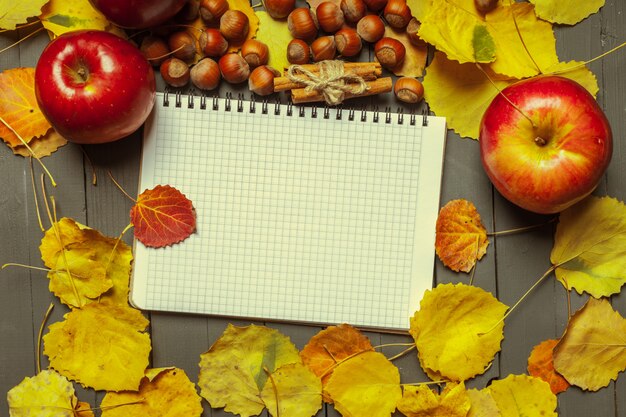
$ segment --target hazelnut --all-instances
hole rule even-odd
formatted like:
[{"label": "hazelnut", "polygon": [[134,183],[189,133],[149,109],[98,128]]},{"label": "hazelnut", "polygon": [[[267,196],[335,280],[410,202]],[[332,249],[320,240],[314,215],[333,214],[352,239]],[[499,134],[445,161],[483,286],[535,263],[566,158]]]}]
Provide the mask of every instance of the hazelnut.
[{"label": "hazelnut", "polygon": [[294,39],[289,42],[287,49],[287,57],[288,61],[292,64],[296,64],[300,65],[309,63],[310,59],[310,49],[307,43],[302,40],[298,39]]},{"label": "hazelnut", "polygon": [[187,63],[175,57],[172,57],[165,60],[160,66],[160,72],[165,82],[169,85],[175,87],[182,87],[186,85],[190,78],[190,70]]},{"label": "hazelnut", "polygon": [[232,84],[242,83],[247,80],[250,74],[250,68],[248,63],[238,53],[228,53],[220,58],[218,62],[219,68],[223,78],[228,82]]},{"label": "hazelnut", "polygon": [[274,92],[274,78],[280,76],[280,72],[273,68],[266,65],[262,65],[254,69],[251,73],[248,82],[249,89],[254,93],[263,96],[271,94]]},{"label": "hazelnut", "polygon": [[404,61],[406,50],[403,44],[399,41],[393,38],[387,37],[383,37],[374,45],[374,50],[376,57],[381,64],[383,66],[387,68],[394,68],[400,65]]},{"label": "hazelnut", "polygon": [[267,64],[269,57],[269,50],[268,46],[264,43],[255,39],[247,39],[242,46],[241,53],[242,56],[252,68]]},{"label": "hazelnut", "polygon": [[342,27],[344,23],[344,15],[339,6],[330,1],[324,1],[317,6],[316,11],[317,22],[320,28],[327,33],[334,33]]},{"label": "hazelnut", "polygon": [[424,90],[423,86],[421,82],[415,78],[409,77],[400,77],[396,82],[394,86],[394,93],[396,97],[400,100],[404,102],[411,103],[416,103],[422,100],[424,94]]},{"label": "hazelnut", "polygon": [[304,7],[293,9],[293,11],[289,14],[287,21],[288,21],[288,29],[294,38],[309,41],[313,40],[317,35],[318,28],[317,23],[312,11]]},{"label": "hazelnut", "polygon": [[362,39],[373,44],[379,40],[384,36],[385,28],[384,22],[382,20],[378,15],[367,15],[362,18],[357,24],[357,32]]},{"label": "hazelnut", "polygon": [[335,40],[333,36],[323,36],[318,38],[313,41],[310,48],[313,56],[313,60],[317,62],[324,60],[330,60],[335,58],[336,52],[336,45]]},{"label": "hazelnut", "polygon": [[190,76],[192,84],[196,87],[202,90],[212,90],[218,87],[221,80],[221,73],[218,65],[212,58],[204,58],[190,69]]},{"label": "hazelnut", "polygon": [[220,19],[220,30],[223,36],[230,42],[237,43],[245,40],[249,31],[249,20],[247,15],[238,10],[229,10],[224,13]]},{"label": "hazelnut", "polygon": [[355,29],[349,28],[343,28],[334,35],[337,50],[340,55],[348,57],[355,56],[361,51],[362,47],[362,43],[361,38],[358,34]]}]

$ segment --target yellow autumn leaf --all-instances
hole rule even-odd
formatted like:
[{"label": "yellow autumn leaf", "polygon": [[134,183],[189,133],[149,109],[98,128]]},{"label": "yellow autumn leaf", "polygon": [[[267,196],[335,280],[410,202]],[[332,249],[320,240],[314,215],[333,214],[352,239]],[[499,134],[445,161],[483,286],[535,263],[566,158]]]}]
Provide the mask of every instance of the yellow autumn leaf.
[{"label": "yellow autumn leaf", "polygon": [[471,389],[466,391],[471,403],[471,407],[466,417],[501,417],[501,414],[496,402],[490,392],[486,389],[481,390]]},{"label": "yellow autumn leaf", "polygon": [[391,70],[396,76],[419,77],[423,76],[425,66],[428,53],[428,48],[426,42],[420,42],[420,44],[415,44],[411,42],[409,37],[405,30],[398,30],[386,25],[384,36],[394,38],[403,44],[406,50],[405,58],[401,64]]},{"label": "yellow autumn leaf", "polygon": [[200,372],[198,382],[201,392],[201,396],[209,402],[214,409],[224,407],[226,411],[246,417],[259,414],[264,409],[264,402],[260,395],[268,380],[268,373],[272,373],[284,365],[294,363],[301,363],[297,349],[289,339],[276,330],[261,326],[252,325],[244,327],[237,327],[229,324],[225,331],[209,350],[200,356]]},{"label": "yellow autumn leaf", "polygon": [[27,22],[28,18],[37,16],[39,15],[44,4],[45,4],[50,0],[21,0],[17,1],[13,0],[0,0],[0,25],[0,29],[14,30],[19,25]]},{"label": "yellow autumn leaf", "polygon": [[79,401],[75,408],[73,417],[95,417],[94,410],[89,403]]},{"label": "yellow autumn leaf", "polygon": [[197,393],[194,385],[183,370],[178,368],[158,368],[147,370],[144,377],[141,381],[138,391],[109,392],[104,396],[100,406],[103,410],[102,417],[191,417],[200,416],[203,411],[200,397]]},{"label": "yellow autumn leaf", "polygon": [[555,236],[555,243],[550,257],[552,264],[556,266],[555,274],[558,280],[569,289],[575,289],[578,293],[586,292],[597,298],[619,293],[626,280],[626,204],[609,197],[600,198],[591,196],[561,213]]},{"label": "yellow autumn leaf", "polygon": [[[498,75],[490,70],[490,66],[483,66],[486,74],[473,64],[462,64],[449,60],[442,52],[435,52],[434,59],[427,69],[424,81],[425,98],[434,114],[447,117],[447,125],[461,136],[478,139],[480,122],[485,111],[498,92],[518,80]],[[593,95],[597,94],[598,88],[595,76],[581,62],[572,61],[555,64],[547,68],[546,73],[553,73],[577,81]]]},{"label": "yellow autumn leaf", "polygon": [[[515,78],[521,78],[533,76],[546,71],[550,67],[556,65],[559,61],[556,52],[556,40],[550,23],[541,20],[536,17],[533,5],[526,3],[513,3],[512,6],[499,7],[485,16],[486,24],[495,43],[496,49],[496,59],[490,66],[495,73]],[[520,32],[524,42],[523,44],[520,38]]]},{"label": "yellow autumn leaf", "polygon": [[419,22],[423,22],[432,9],[435,2],[434,0],[407,0],[407,4],[411,10],[412,16],[416,18]]},{"label": "yellow autumn leaf", "polygon": [[322,403],[322,386],[321,381],[314,373],[301,363],[290,363],[279,368],[269,376],[270,381],[266,383],[261,393],[261,397],[270,414],[275,417],[283,416],[298,417],[308,417],[313,416],[321,409]]},{"label": "yellow autumn leaf", "polygon": [[64,33],[83,29],[106,30],[124,37],[124,32],[120,29],[109,22],[104,15],[94,8],[88,0],[50,0],[43,8],[39,18],[44,26],[49,32],[52,39]]},{"label": "yellow autumn leaf", "polygon": [[77,401],[73,385],[65,378],[53,370],[44,370],[35,376],[26,378],[19,384],[10,390],[7,395],[10,417],[31,417],[36,415],[38,417],[74,417],[74,406]]},{"label": "yellow autumn leaf", "polygon": [[495,46],[494,41],[485,24],[484,19],[477,11],[474,5],[474,0],[455,0],[454,2],[446,1],[437,1],[432,3],[422,21],[418,34],[421,39],[435,46],[438,50],[443,52],[447,55],[448,59],[455,60],[461,63],[472,62],[492,62],[495,58]]},{"label": "yellow autumn leaf", "polygon": [[526,375],[509,375],[505,379],[493,381],[491,385],[486,388],[491,394],[497,405],[502,417],[557,417],[555,410],[557,406],[557,399],[550,389],[549,384],[540,379]]},{"label": "yellow autumn leaf", "polygon": [[266,12],[257,10],[256,14],[259,20],[259,28],[256,35],[256,39],[265,43],[269,49],[269,60],[268,65],[276,69],[281,72],[291,65],[287,59],[287,46],[293,37],[289,31],[286,19],[274,19]]},{"label": "yellow autumn leaf", "polygon": [[603,0],[529,0],[535,7],[535,13],[542,19],[553,23],[573,25],[579,22],[589,16],[599,11],[606,1]]},{"label": "yellow autumn leaf", "polygon": [[432,290],[426,291],[420,304],[420,308],[411,319],[410,332],[416,343],[420,364],[429,376],[457,381],[466,380],[484,372],[500,348],[500,344],[503,338],[503,317],[508,307],[483,289],[463,284],[440,284]]},{"label": "yellow autumn leaf", "polygon": [[95,230],[80,224],[69,218],[62,218],[48,229],[41,241],[40,252],[45,265],[51,269],[48,274],[50,291],[59,297],[62,302],[72,307],[80,307],[104,295],[104,299],[109,299],[118,304],[126,304],[131,266],[132,254],[130,247],[118,239],[106,237]]},{"label": "yellow autumn leaf", "polygon": [[395,410],[398,402],[402,396],[399,371],[382,353],[372,351],[368,351],[345,360],[338,365],[324,388],[324,395],[332,400],[336,409],[345,417],[356,417],[360,416],[377,417],[389,417]]},{"label": "yellow autumn leaf", "polygon": [[403,390],[403,396],[398,405],[398,410],[408,417],[466,417],[470,409],[471,403],[463,382],[458,384],[454,383],[448,383],[440,395],[425,385],[416,386],[405,386]]},{"label": "yellow autumn leaf", "polygon": [[600,300],[591,297],[582,309],[571,317],[564,335],[554,350],[554,368],[571,384],[586,390],[596,391],[606,386],[613,380],[617,379],[619,372],[626,370],[626,320],[617,311],[613,310],[608,300],[604,298]]},{"label": "yellow autumn leaf", "polygon": [[36,157],[41,158],[50,155],[69,142],[53,129],[50,129],[44,136],[33,138],[28,144],[30,150],[24,145],[19,145],[12,148],[14,154],[25,157],[29,157],[34,154]]},{"label": "yellow autumn leaf", "polygon": [[44,354],[48,356],[51,367],[63,375],[80,383],[84,386],[106,391],[137,390],[149,361],[149,355],[151,348],[150,337],[145,331],[149,323],[139,311],[126,306],[93,302],[80,309],[72,310],[64,316],[65,320],[49,325],[49,333],[44,336]]}]

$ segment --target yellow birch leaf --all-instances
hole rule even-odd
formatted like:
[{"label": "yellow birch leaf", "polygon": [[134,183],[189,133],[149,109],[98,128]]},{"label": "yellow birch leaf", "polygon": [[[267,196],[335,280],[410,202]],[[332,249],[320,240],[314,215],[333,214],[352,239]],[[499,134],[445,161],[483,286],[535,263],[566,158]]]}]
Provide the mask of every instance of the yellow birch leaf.
[{"label": "yellow birch leaf", "polygon": [[535,7],[535,13],[542,19],[553,23],[573,25],[579,22],[592,14],[598,12],[600,8],[604,6],[605,0],[529,0]]},{"label": "yellow birch leaf", "polygon": [[45,4],[50,0],[22,0],[18,1],[12,0],[0,0],[0,25],[0,29],[14,30],[19,25],[27,22],[28,18],[37,16],[39,15],[44,4]]},{"label": "yellow birch leaf", "polygon": [[505,379],[493,381],[491,385],[485,389],[489,390],[499,409],[502,417],[557,417],[555,410],[557,406],[557,399],[546,382],[540,379],[526,375],[509,375]]},{"label": "yellow birch leaf", "polygon": [[259,28],[256,35],[256,39],[263,42],[268,46],[269,52],[269,60],[268,65],[282,73],[283,69],[287,68],[291,65],[287,59],[287,45],[293,38],[289,31],[286,19],[273,19],[267,12],[259,11],[256,14],[259,20]]},{"label": "yellow birch leaf", "polygon": [[120,29],[109,22],[104,15],[94,8],[88,0],[50,0],[43,8],[39,18],[42,22],[43,26],[48,30],[52,39],[64,33],[82,29],[105,30],[124,37],[124,32]]},{"label": "yellow birch leaf", "polygon": [[303,363],[319,377],[321,378],[324,384],[328,381],[336,364],[341,361],[353,355],[366,351],[374,350],[369,339],[357,329],[347,324],[343,324],[336,326],[331,326],[321,331],[310,339],[300,353]]},{"label": "yellow birch leaf", "polygon": [[[537,75],[540,69],[544,72],[550,67],[556,65],[559,61],[556,52],[556,40],[550,23],[538,19],[534,12],[534,7],[527,3],[515,3],[511,6],[498,7],[485,16],[487,26],[496,46],[496,59],[491,65],[491,69],[496,73],[515,78],[522,78]],[[524,43],[520,39],[520,32]],[[519,29],[518,33],[515,23]],[[539,65],[539,70],[535,64]]]},{"label": "yellow birch leaf", "polygon": [[421,42],[417,45],[410,41],[409,36],[405,30],[398,30],[386,25],[384,36],[393,38],[399,41],[405,46],[406,52],[403,62],[398,66],[391,70],[396,76],[419,77],[423,75],[427,57],[428,48],[426,42]]},{"label": "yellow birch leaf", "polygon": [[338,365],[324,388],[324,395],[332,400],[336,409],[345,417],[356,417],[360,416],[377,417],[389,417],[395,410],[398,402],[402,396],[399,371],[384,355],[378,352],[368,351],[345,360]]},{"label": "yellow birch leaf", "polygon": [[178,368],[159,368],[146,370],[146,376],[142,379],[138,391],[109,392],[104,397],[100,406],[103,410],[102,417],[193,417],[200,416],[203,411],[200,397],[197,393],[194,385],[183,370]]},{"label": "yellow birch leaf", "polygon": [[80,224],[69,218],[62,218],[47,230],[41,242],[40,251],[45,265],[52,270],[48,272],[50,290],[60,298],[62,302],[72,307],[81,307],[106,293],[105,297],[118,304],[126,304],[128,293],[128,284],[130,275],[132,255],[130,247],[120,240],[103,236],[97,231]]},{"label": "yellow birch leaf", "polygon": [[448,202],[439,212],[436,225],[436,252],[441,261],[449,268],[455,271],[469,272],[474,266],[485,254],[489,243],[484,225],[476,208],[471,202],[463,199],[456,199]]},{"label": "yellow birch leaf", "polygon": [[[23,146],[20,136],[27,144],[34,138],[45,135],[51,127],[39,108],[34,91],[34,68],[14,68],[0,72],[0,116],[4,122],[0,121],[0,137],[12,148]],[[12,129],[5,125],[6,122]],[[19,138],[13,131],[19,135]]]},{"label": "yellow birch leaf", "polygon": [[582,309],[571,317],[564,335],[554,350],[554,368],[572,384],[586,390],[596,391],[606,386],[613,380],[617,379],[619,372],[626,370],[626,320],[617,311],[613,310],[608,300],[604,298],[600,300],[591,297]]},{"label": "yellow birch leaf", "polygon": [[[421,39],[435,46],[438,50],[443,52],[447,55],[448,59],[455,60],[461,63],[472,62],[492,62],[495,58],[495,49],[493,37],[486,28],[483,17],[477,11],[474,5],[474,0],[455,0],[454,2],[448,1],[437,1],[432,4],[422,21],[418,34]],[[478,53],[474,46],[478,47]]]},{"label": "yellow birch leaf", "polygon": [[411,319],[410,332],[416,343],[421,366],[429,375],[436,375],[454,381],[466,380],[484,372],[500,348],[500,344],[503,338],[503,317],[508,307],[499,301],[489,293],[480,288],[461,284],[440,284],[432,290],[426,291],[420,304],[420,308]]},{"label": "yellow birch leaf", "polygon": [[50,155],[55,152],[61,147],[67,144],[68,141],[59,134],[54,129],[50,129],[44,136],[33,138],[28,144],[30,150],[27,149],[25,145],[19,145],[12,148],[14,154],[29,158],[33,153],[36,157],[41,158]]},{"label": "yellow birch leaf", "polygon": [[10,417],[74,417],[74,405],[77,401],[73,385],[65,378],[53,370],[44,370],[33,377],[27,377],[19,384],[10,390],[7,395]]},{"label": "yellow birch leaf", "polygon": [[433,8],[434,0],[407,0],[407,4],[411,10],[412,14],[419,22],[423,22],[426,18],[428,14]]},{"label": "yellow birch leaf", "polygon": [[93,302],[80,309],[72,310],[64,316],[65,320],[49,325],[49,333],[43,337],[44,345],[44,352],[50,360],[50,366],[63,375],[78,382],[84,386],[106,391],[137,390],[149,361],[149,355],[151,348],[150,337],[145,331],[149,323],[138,310],[125,306]]},{"label": "yellow birch leaf", "polygon": [[416,386],[405,386],[403,390],[403,396],[398,405],[398,410],[408,417],[465,417],[470,409],[471,403],[463,382],[458,384],[454,383],[448,383],[440,395],[425,385]]},{"label": "yellow birch leaf", "polygon": [[[435,52],[434,59],[427,69],[424,81],[425,98],[434,114],[447,117],[447,125],[461,136],[478,139],[480,122],[485,111],[498,92],[518,80],[498,75],[490,70],[490,66],[483,66],[487,75],[473,64],[460,64],[455,61],[448,60],[442,52]],[[580,62],[571,61],[553,65],[547,68],[547,73],[554,72],[561,76],[572,79],[585,87],[594,96],[598,90],[597,82],[594,75]]]},{"label": "yellow birch leaf", "polygon": [[555,236],[555,243],[550,257],[552,264],[556,266],[556,277],[568,289],[575,289],[578,293],[586,292],[597,298],[619,293],[626,280],[626,206],[614,198],[606,197],[600,198],[591,196],[561,213]]},{"label": "yellow birch leaf", "polygon": [[201,390],[201,396],[207,400],[214,409],[224,407],[226,411],[246,417],[259,414],[264,409],[264,402],[261,397],[261,393],[268,381],[268,372],[272,373],[284,365],[294,363],[301,363],[297,348],[291,342],[288,337],[283,335],[276,330],[261,326],[252,325],[244,327],[237,327],[229,324],[225,331],[209,350],[200,356],[200,371],[198,383]]},{"label": "yellow birch leaf", "polygon": [[313,416],[321,409],[322,403],[322,385],[320,379],[311,371],[307,367],[300,363],[293,363],[282,366],[269,376],[270,380],[265,385],[261,393],[261,397],[270,414],[275,417],[283,416],[298,417],[308,417]]},{"label": "yellow birch leaf", "polygon": [[466,391],[470,399],[471,407],[466,417],[501,417],[500,411],[490,391],[486,389],[481,390],[471,389]]}]

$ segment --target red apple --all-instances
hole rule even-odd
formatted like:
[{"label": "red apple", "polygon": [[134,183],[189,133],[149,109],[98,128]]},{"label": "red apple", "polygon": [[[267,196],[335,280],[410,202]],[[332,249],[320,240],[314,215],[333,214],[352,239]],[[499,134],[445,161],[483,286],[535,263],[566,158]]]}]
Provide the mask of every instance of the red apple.
[{"label": "red apple", "polygon": [[612,153],[612,134],[608,120],[592,95],[577,82],[558,76],[539,76],[518,82],[506,88],[490,104],[481,121],[479,137],[482,163],[487,174],[497,190],[506,198],[524,209],[543,214],[560,212],[590,194],[598,184],[610,161]]},{"label": "red apple", "polygon": [[56,131],[70,141],[78,143],[100,143],[109,142],[128,136],[142,125],[150,113],[154,103],[156,86],[153,69],[138,49],[131,43],[115,35],[102,31],[75,31],[60,36],[49,43],[40,56],[35,73],[35,92],[40,109]]},{"label": "red apple", "polygon": [[119,26],[127,28],[145,28],[158,25],[166,21],[180,11],[188,0],[90,0],[91,4],[105,16],[111,22]]}]

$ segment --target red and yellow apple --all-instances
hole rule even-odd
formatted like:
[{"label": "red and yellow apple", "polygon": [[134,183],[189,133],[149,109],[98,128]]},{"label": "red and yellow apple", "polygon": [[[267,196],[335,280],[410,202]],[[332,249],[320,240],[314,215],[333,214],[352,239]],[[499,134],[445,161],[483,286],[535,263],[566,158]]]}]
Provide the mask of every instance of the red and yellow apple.
[{"label": "red and yellow apple", "polygon": [[41,111],[58,133],[73,142],[88,144],[110,142],[125,137],[137,130],[144,122],[150,113],[154,104],[156,85],[153,69],[138,49],[131,43],[115,35],[102,31],[76,31],[64,34],[51,41],[41,54],[35,70],[35,93]]},{"label": "red and yellow apple", "polygon": [[544,214],[560,212],[590,194],[598,184],[610,161],[612,153],[612,134],[608,120],[594,98],[584,87],[572,80],[557,76],[539,76],[509,85],[490,104],[482,118],[479,135],[482,164],[493,185],[506,198],[518,206],[531,211]]},{"label": "red and yellow apple", "polygon": [[108,20],[117,25],[126,28],[136,28],[134,29],[146,28],[159,25],[174,16],[185,4],[188,0],[90,0],[91,4],[105,16]]}]

